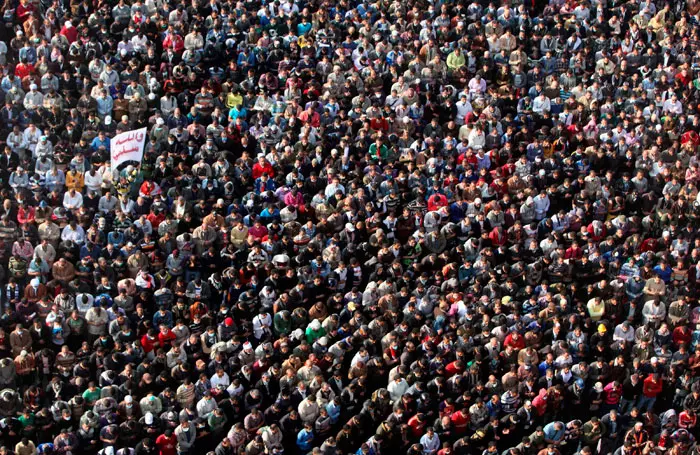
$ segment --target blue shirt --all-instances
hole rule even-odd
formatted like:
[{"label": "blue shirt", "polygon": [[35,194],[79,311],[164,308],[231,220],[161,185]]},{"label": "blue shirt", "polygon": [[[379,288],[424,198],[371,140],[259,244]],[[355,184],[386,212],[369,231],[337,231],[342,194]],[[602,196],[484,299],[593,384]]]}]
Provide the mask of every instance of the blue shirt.
[{"label": "blue shirt", "polygon": [[108,152],[110,149],[110,140],[106,135],[103,141],[97,135],[93,140],[91,144],[91,148],[96,151],[97,150],[101,147],[105,147],[105,148]]},{"label": "blue shirt", "polygon": [[312,444],[314,436],[313,431],[307,431],[306,429],[302,429],[298,434],[297,439],[297,445],[300,450],[308,451],[312,449]]},{"label": "blue shirt", "polygon": [[555,427],[555,422],[551,422],[544,427],[544,432],[545,438],[554,441],[559,441],[563,439],[565,435],[565,426],[562,425],[562,429],[558,431]]},{"label": "blue shirt", "polygon": [[672,268],[667,266],[663,269],[658,265],[653,268],[654,272],[659,275],[662,280],[667,284],[671,281]]}]

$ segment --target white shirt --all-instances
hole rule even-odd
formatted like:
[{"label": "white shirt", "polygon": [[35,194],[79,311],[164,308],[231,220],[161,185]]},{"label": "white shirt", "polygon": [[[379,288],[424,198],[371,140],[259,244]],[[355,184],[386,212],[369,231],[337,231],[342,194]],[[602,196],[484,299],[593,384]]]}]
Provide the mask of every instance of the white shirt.
[{"label": "white shirt", "polygon": [[99,192],[103,181],[102,175],[96,172],[94,176],[88,171],[84,176],[84,182],[89,191]]},{"label": "white shirt", "polygon": [[271,327],[272,323],[272,320],[268,312],[264,316],[260,315],[254,317],[253,322],[253,326],[254,336],[258,339],[262,338],[265,333],[265,329]]},{"label": "white shirt", "polygon": [[214,374],[211,378],[210,381],[212,388],[216,388],[220,385],[221,385],[225,388],[227,388],[230,384],[230,380],[228,374],[224,372],[223,376],[219,377],[218,374]]},{"label": "white shirt", "polygon": [[537,216],[544,216],[549,209],[550,203],[548,196],[546,196],[543,198],[538,195],[534,199],[535,209]]},{"label": "white shirt", "polygon": [[[72,197],[70,190],[64,194],[63,204],[64,208],[69,210],[73,209],[77,209],[81,207],[83,203],[83,199],[82,194],[76,191]],[[78,228],[83,229],[78,226]]]},{"label": "white shirt", "polygon": [[458,125],[463,125],[465,117],[473,111],[472,105],[466,99],[463,103],[460,99],[460,101],[456,103],[457,113],[457,117],[455,121]]},{"label": "white shirt", "polygon": [[70,225],[68,225],[62,230],[61,238],[63,241],[70,240],[79,245],[85,242],[85,234],[83,228],[77,224],[75,230],[72,229]]},{"label": "white shirt", "polygon": [[541,97],[537,96],[533,102],[532,110],[536,113],[541,114],[545,112],[549,112],[551,109],[551,103],[549,98],[545,97]]},{"label": "white shirt", "polygon": [[393,381],[388,385],[387,389],[393,402],[396,402],[401,399],[404,393],[408,390],[409,386],[407,382],[403,378],[398,381],[400,382]]},{"label": "white shirt", "polygon": [[682,104],[678,99],[675,103],[670,99],[668,99],[664,102],[663,107],[663,111],[666,112],[674,114],[682,114],[683,109],[682,108]]}]

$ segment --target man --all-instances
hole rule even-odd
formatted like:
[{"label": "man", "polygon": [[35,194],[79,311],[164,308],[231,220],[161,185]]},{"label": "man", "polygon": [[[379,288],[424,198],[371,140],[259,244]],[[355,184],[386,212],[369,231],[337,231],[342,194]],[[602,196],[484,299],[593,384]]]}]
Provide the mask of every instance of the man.
[{"label": "man", "polygon": [[30,350],[33,342],[30,332],[25,329],[21,323],[16,326],[15,330],[11,332],[9,339],[12,350],[13,356],[17,356],[23,351]]},{"label": "man", "polygon": [[626,435],[624,441],[625,447],[629,447],[631,450],[631,455],[641,455],[646,447],[646,445],[649,440],[648,432],[644,428],[644,424],[641,422],[636,422],[634,426]]},{"label": "man", "polygon": [[157,437],[155,443],[160,455],[177,455],[177,450],[178,440],[171,429],[166,429],[164,433]]},{"label": "man", "polygon": [[181,454],[188,454],[192,451],[196,438],[196,427],[192,425],[187,417],[180,418],[180,424],[176,427],[174,434],[177,439],[178,453]]},{"label": "man", "polygon": [[663,382],[658,373],[652,373],[644,380],[642,390],[642,395],[639,400],[638,407],[640,411],[652,410],[656,401],[657,397],[663,390]]},{"label": "man", "polygon": [[436,455],[441,446],[440,440],[433,427],[427,427],[426,434],[421,437],[420,442],[423,447],[423,455]]}]

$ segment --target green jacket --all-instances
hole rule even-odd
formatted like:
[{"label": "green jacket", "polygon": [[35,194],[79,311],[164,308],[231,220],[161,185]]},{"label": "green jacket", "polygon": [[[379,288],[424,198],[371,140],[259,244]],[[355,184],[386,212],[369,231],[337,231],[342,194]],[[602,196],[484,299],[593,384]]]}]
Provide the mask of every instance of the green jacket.
[{"label": "green jacket", "polygon": [[[273,326],[274,330],[277,335],[285,335],[290,333],[292,329],[292,320],[288,313],[289,312],[278,312],[273,319]],[[282,317],[282,313],[286,313],[288,317],[286,320]]]},{"label": "green jacket", "polygon": [[370,145],[369,150],[370,156],[374,159],[383,160],[387,160],[389,151],[386,145],[381,145],[381,147],[378,153],[377,149],[377,145],[378,144],[374,143]]}]

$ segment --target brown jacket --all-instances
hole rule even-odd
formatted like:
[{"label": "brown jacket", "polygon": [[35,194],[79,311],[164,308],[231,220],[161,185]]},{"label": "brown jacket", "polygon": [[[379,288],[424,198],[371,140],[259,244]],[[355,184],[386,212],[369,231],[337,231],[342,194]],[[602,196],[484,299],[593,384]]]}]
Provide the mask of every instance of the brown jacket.
[{"label": "brown jacket", "polygon": [[18,356],[22,350],[29,349],[32,344],[32,339],[31,335],[28,330],[24,329],[22,335],[20,335],[15,331],[11,332],[10,337],[10,344],[12,348],[13,355]]},{"label": "brown jacket", "polygon": [[17,356],[14,361],[17,375],[26,375],[30,374],[34,371],[35,367],[35,359],[33,354],[28,353],[26,357]]},{"label": "brown jacket", "polygon": [[32,285],[28,284],[25,288],[24,292],[24,296],[29,302],[33,303],[37,302],[47,295],[47,289],[45,284],[41,283],[35,290]]},{"label": "brown jacket", "polygon": [[60,281],[67,282],[72,281],[75,277],[75,268],[72,263],[67,262],[65,266],[63,266],[58,262],[53,264],[52,270],[53,278]]}]

